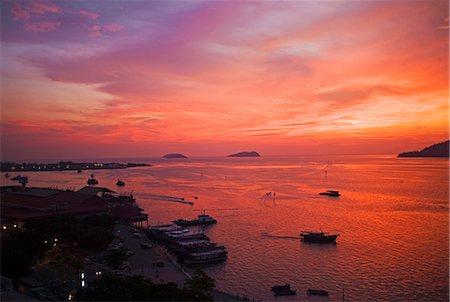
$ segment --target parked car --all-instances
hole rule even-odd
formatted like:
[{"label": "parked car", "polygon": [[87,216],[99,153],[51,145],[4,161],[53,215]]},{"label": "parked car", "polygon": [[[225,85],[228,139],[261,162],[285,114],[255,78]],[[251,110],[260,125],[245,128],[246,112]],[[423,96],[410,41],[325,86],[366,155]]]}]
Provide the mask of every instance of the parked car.
[{"label": "parked car", "polygon": [[149,243],[143,243],[142,242],[141,247],[144,248],[148,249],[153,247],[153,245]]},{"label": "parked car", "polygon": [[160,260],[157,260],[153,262],[153,266],[159,267],[163,267],[165,266],[164,262]]}]

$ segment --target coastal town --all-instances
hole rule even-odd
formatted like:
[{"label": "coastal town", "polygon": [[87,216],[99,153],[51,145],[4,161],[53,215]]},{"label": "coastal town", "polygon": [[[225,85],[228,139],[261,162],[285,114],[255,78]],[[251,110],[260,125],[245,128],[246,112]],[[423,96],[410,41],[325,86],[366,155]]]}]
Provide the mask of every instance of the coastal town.
[{"label": "coastal town", "polygon": [[[149,227],[149,215],[140,208],[133,195],[118,194],[108,188],[87,186],[76,191],[37,187],[21,186],[1,186],[2,285],[1,298],[5,301],[42,300],[59,301],[82,300],[96,300],[102,287],[117,283],[120,287],[130,283],[141,288],[133,293],[136,297],[130,300],[240,300],[244,299],[215,290],[215,281],[200,270],[181,266],[190,260],[202,263],[222,261],[226,255],[225,247],[210,243],[206,236],[199,233],[193,234],[183,227],[177,225]],[[173,247],[184,248],[176,253],[169,253],[169,246]],[[221,250],[221,258],[213,259],[216,250]],[[180,261],[181,255],[193,255],[184,261]],[[108,295],[101,293],[101,300],[110,300]],[[122,290],[121,295],[133,294],[128,290]],[[188,252],[203,248],[203,253]]]}]

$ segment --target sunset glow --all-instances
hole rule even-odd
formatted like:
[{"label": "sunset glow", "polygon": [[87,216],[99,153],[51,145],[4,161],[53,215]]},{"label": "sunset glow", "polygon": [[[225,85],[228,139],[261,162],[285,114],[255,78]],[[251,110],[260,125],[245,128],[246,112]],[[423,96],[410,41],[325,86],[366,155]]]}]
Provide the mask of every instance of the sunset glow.
[{"label": "sunset glow", "polygon": [[2,159],[84,158],[91,157],[159,156],[169,152],[181,152],[191,156],[224,155],[237,151],[256,150],[263,155],[292,154],[322,154],[395,153],[418,149],[448,139],[449,116],[448,93],[449,32],[448,1],[346,1],[326,2],[304,1],[221,1],[2,1],[1,57],[2,87]]}]

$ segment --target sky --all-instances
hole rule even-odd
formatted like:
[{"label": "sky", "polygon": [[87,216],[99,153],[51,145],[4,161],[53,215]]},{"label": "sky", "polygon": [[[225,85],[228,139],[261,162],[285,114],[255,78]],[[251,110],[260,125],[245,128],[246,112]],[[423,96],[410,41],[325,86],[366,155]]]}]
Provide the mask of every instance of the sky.
[{"label": "sky", "polygon": [[263,155],[342,154],[396,153],[419,149],[449,139],[449,1],[98,1],[1,0],[1,160],[36,159],[60,159],[157,156],[176,152],[191,156],[225,155],[241,151],[257,151]]}]

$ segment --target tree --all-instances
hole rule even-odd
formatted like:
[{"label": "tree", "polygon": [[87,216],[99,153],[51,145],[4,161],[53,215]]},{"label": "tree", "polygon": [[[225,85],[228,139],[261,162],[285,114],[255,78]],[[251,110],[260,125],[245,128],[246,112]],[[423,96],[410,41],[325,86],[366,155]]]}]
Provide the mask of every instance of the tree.
[{"label": "tree", "polygon": [[[188,290],[178,288],[175,283],[157,284],[153,283],[152,281],[141,276],[126,277],[122,278],[110,273],[104,273],[99,278],[92,282],[85,288],[80,288],[74,298],[79,301],[192,301],[195,299]],[[203,297],[202,301],[208,300]]]},{"label": "tree", "polygon": [[209,294],[215,287],[215,280],[207,275],[206,273],[200,270],[194,272],[191,278],[185,281],[185,286],[193,293],[196,300],[203,300],[207,299],[212,300],[212,296]]}]

